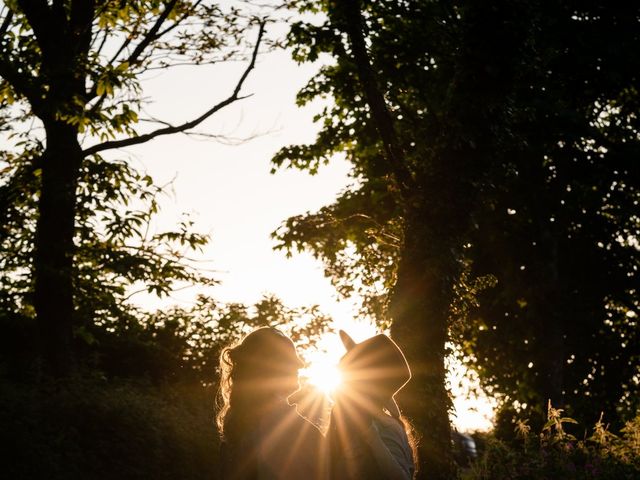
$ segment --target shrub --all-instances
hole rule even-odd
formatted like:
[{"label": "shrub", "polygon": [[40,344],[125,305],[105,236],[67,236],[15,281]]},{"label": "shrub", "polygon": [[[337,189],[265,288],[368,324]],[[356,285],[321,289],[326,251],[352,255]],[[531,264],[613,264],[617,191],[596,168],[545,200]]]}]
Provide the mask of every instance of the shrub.
[{"label": "shrub", "polygon": [[3,446],[2,478],[21,479],[149,479],[216,479],[218,442],[213,420],[213,411],[210,393],[198,386],[180,389],[174,387],[165,389],[130,383],[113,384],[94,380],[84,380],[65,385],[50,384],[34,386],[0,383],[0,442]]},{"label": "shrub", "polygon": [[588,480],[636,480],[640,478],[640,415],[626,424],[618,436],[608,431],[601,418],[596,424],[590,437],[579,440],[565,430],[565,424],[576,422],[572,419],[562,416],[562,410],[548,407],[548,421],[539,435],[532,434],[526,421],[519,421],[516,425],[516,433],[519,438],[519,443],[511,445],[492,437],[487,438],[483,454],[466,470],[459,475],[462,480]]}]

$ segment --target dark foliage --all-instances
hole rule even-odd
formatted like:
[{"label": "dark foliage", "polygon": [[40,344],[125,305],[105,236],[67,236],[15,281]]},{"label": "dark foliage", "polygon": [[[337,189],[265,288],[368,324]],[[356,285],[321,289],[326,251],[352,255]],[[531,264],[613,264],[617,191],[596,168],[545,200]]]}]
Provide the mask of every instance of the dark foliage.
[{"label": "dark foliage", "polygon": [[563,417],[561,410],[549,408],[548,418],[539,435],[534,435],[526,422],[519,421],[515,429],[518,440],[507,444],[491,435],[483,438],[483,449],[479,458],[468,468],[461,472],[460,478],[464,480],[533,480],[542,479],[575,480],[632,480],[640,477],[640,444],[638,440],[640,433],[640,416],[628,421],[617,435],[611,432],[601,419],[595,425],[591,434],[583,439],[578,439],[565,431],[567,425],[575,425],[576,421],[569,417]]},{"label": "dark foliage", "polygon": [[163,479],[188,479],[217,478],[218,439],[213,420],[212,392],[197,385],[189,388],[153,388],[148,385],[132,383],[118,383],[96,380],[76,380],[62,384],[51,383],[38,386],[0,382],[0,440],[3,446],[1,455],[3,477],[15,479],[131,479],[152,478]]},{"label": "dark foliage", "polygon": [[[523,410],[537,425],[543,424],[546,399],[563,406],[582,423],[594,423],[601,410],[618,427],[638,409],[638,238],[638,83],[640,64],[625,53],[639,49],[639,7],[626,2],[568,2],[356,1],[361,9],[369,59],[404,151],[411,182],[408,196],[385,150],[349,38],[349,26],[339,19],[342,2],[302,0],[290,3],[305,13],[323,12],[326,16],[293,24],[290,35],[296,61],[313,61],[326,53],[334,59],[298,94],[300,104],[328,96],[336,101],[316,117],[323,127],[314,143],[283,148],[274,158],[275,165],[315,171],[333,155],[344,153],[354,166],[355,186],[332,205],[314,213],[292,218],[275,234],[285,249],[308,249],[326,262],[327,272],[346,294],[360,284],[367,310],[388,322],[387,309],[392,299],[393,331],[401,343],[419,341],[423,353],[407,349],[412,361],[438,376],[434,356],[446,352],[425,331],[447,323],[447,307],[453,340],[461,344],[464,360],[478,371],[484,387],[503,398],[500,433],[511,437],[513,410]],[[441,404],[436,384],[426,378],[413,394]]]}]

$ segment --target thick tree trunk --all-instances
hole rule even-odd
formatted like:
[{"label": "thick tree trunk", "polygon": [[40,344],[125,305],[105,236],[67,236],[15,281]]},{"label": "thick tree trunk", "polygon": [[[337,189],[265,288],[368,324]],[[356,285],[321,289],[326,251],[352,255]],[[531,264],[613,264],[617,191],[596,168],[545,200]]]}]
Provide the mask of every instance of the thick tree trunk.
[{"label": "thick tree trunk", "polygon": [[401,391],[399,401],[401,408],[413,423],[420,438],[418,479],[445,480],[455,479],[455,467],[453,462],[449,416],[450,400],[445,384],[445,344],[447,340],[449,303],[451,298],[450,252],[436,252],[436,244],[425,245],[425,226],[418,217],[406,222],[405,244],[398,272],[398,278],[393,294],[390,313],[393,319],[391,330],[392,336],[404,350],[412,370],[412,381]]},{"label": "thick tree trunk", "polygon": [[[446,388],[445,345],[448,334],[448,313],[451,300],[456,261],[452,251],[454,236],[449,235],[439,236],[427,228],[448,229],[440,227],[452,222],[444,213],[450,211],[444,197],[436,194],[443,188],[426,189],[437,201],[426,201],[409,168],[405,153],[395,131],[393,118],[388,109],[367,51],[365,37],[365,28],[359,0],[347,0],[333,4],[329,13],[335,23],[348,37],[361,86],[365,94],[374,123],[382,141],[389,174],[394,178],[397,189],[397,199],[405,212],[405,239],[391,306],[392,334],[405,351],[413,373],[413,379],[401,394],[402,407],[416,427],[419,435],[419,471],[417,477],[433,480],[450,480],[456,476],[451,447],[451,432],[449,418],[450,399]],[[447,198],[455,196],[455,192],[447,191]]]},{"label": "thick tree trunk", "polygon": [[35,239],[34,273],[35,281],[34,303],[39,327],[41,345],[45,371],[57,376],[66,375],[72,369],[73,363],[72,347],[73,325],[73,299],[72,276],[74,249],[74,228],[76,201],[76,189],[83,156],[75,128],[59,121],[45,122],[47,143],[42,163],[42,178],[41,193],[38,207],[39,211]]}]

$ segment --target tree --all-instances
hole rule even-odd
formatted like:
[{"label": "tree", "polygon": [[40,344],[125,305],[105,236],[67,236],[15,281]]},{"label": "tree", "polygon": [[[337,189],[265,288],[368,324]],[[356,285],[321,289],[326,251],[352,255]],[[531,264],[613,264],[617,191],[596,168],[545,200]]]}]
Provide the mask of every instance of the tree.
[{"label": "tree", "polygon": [[[10,123],[12,132],[22,137],[19,146],[35,154],[28,157],[31,174],[40,177],[37,189],[38,212],[33,254],[34,300],[45,363],[52,374],[63,375],[71,369],[71,341],[75,324],[73,272],[76,249],[74,242],[75,220],[78,208],[77,191],[82,170],[88,158],[108,150],[144,143],[160,136],[189,131],[223,108],[242,99],[241,88],[255,64],[264,31],[264,22],[258,22],[257,37],[249,55],[247,66],[229,95],[191,121],[178,125],[152,119],[159,128],[144,132],[135,130],[142,101],[139,78],[147,71],[186,64],[204,64],[227,59],[242,49],[244,37],[256,22],[242,17],[237,9],[225,11],[215,3],[198,0],[156,0],[123,2],[110,0],[26,1],[4,1],[0,15],[0,109]],[[34,134],[28,123],[35,119],[43,128],[43,139]]]},{"label": "tree", "polygon": [[[462,260],[473,207],[492,146],[499,142],[486,120],[499,122],[504,111],[498,108],[509,92],[503,88],[518,62],[517,47],[507,50],[499,72],[486,72],[469,63],[467,55],[484,54],[498,43],[513,45],[515,41],[494,26],[504,19],[498,15],[474,32],[450,5],[429,2],[364,2],[359,6],[351,2],[298,2],[298,9],[320,8],[328,14],[328,21],[322,24],[296,24],[292,30],[293,44],[299,43],[297,53],[299,60],[314,60],[322,52],[332,53],[337,64],[326,67],[300,94],[300,102],[331,93],[336,105],[323,111],[324,128],[313,145],[286,148],[275,157],[276,163],[312,168],[335,152],[346,152],[362,185],[356,192],[347,192],[336,204],[311,217],[293,219],[280,234],[284,247],[307,246],[329,261],[331,275],[364,273],[369,285],[386,287],[371,305],[384,314],[390,306],[391,332],[406,352],[415,377],[403,393],[402,404],[422,436],[420,451],[422,475],[426,478],[449,478],[453,476],[448,413],[450,404],[445,384],[445,359],[450,307],[462,268]],[[480,85],[481,102],[470,95],[471,86]],[[343,252],[353,246],[358,254],[351,263]],[[490,82],[494,77],[505,78],[501,83]],[[374,261],[363,266],[362,259]]]},{"label": "tree", "polygon": [[[83,373],[107,378],[144,379],[159,384],[185,384],[198,388],[217,384],[217,364],[221,348],[236,342],[252,329],[267,325],[282,328],[303,352],[313,348],[321,335],[327,331],[330,320],[315,307],[288,309],[278,298],[267,296],[251,307],[240,304],[225,304],[201,293],[191,307],[177,306],[149,312],[137,305],[133,295],[143,292],[162,298],[183,287],[207,287],[218,283],[191,256],[208,242],[209,237],[195,232],[189,216],[180,219],[173,230],[155,232],[151,222],[158,211],[160,197],[167,194],[168,186],[156,186],[149,176],[136,171],[125,161],[105,161],[96,156],[85,160],[79,181],[74,242],[76,248],[73,281],[76,292],[75,307],[78,321],[74,325],[74,353]],[[37,213],[38,177],[23,174],[31,168],[28,160],[11,159],[14,170],[8,174],[11,180],[0,188],[0,197],[12,197],[3,210],[4,217],[0,234],[0,329],[3,333],[0,348],[0,371],[23,383],[39,373],[34,363],[33,280],[31,274],[34,232]]]},{"label": "tree", "polygon": [[[142,291],[162,297],[185,284],[204,286],[218,283],[196,263],[189,256],[207,244],[209,237],[195,232],[192,221],[187,217],[180,219],[174,230],[154,231],[150,224],[158,210],[160,197],[167,194],[167,187],[156,186],[148,175],[139,173],[124,161],[106,161],[96,156],[85,161],[79,177],[74,239],[76,251],[72,279],[76,295],[75,301],[74,348],[83,361],[94,355],[105,332],[124,331],[142,321],[146,315],[129,300],[136,293]],[[8,181],[0,189],[0,196],[6,203],[2,208],[3,220],[0,235],[0,320],[4,343],[3,357],[9,364],[8,373],[21,380],[31,377],[37,352],[33,339],[37,337],[33,299],[33,247],[37,216],[39,176],[32,174],[32,163],[23,156],[6,158],[11,165],[5,172]],[[92,362],[84,361],[89,368]]]},{"label": "tree", "polygon": [[285,307],[279,299],[273,296],[266,296],[252,306],[234,303],[226,304],[205,295],[199,295],[193,306],[187,308],[176,306],[150,313],[133,308],[129,311],[129,315],[93,326],[90,331],[95,335],[97,345],[89,349],[97,359],[90,366],[108,378],[147,379],[157,384],[180,384],[195,387],[206,387],[212,394],[217,388],[219,377],[218,364],[222,348],[234,344],[253,329],[266,326],[279,328],[292,338],[302,355],[312,349],[323,334],[327,332],[332,319],[321,313],[317,307],[293,309]]},{"label": "tree", "polygon": [[[624,298],[633,313],[638,297],[629,282],[637,263],[637,251],[614,241],[620,231],[624,239],[638,231],[637,218],[629,219],[638,192],[615,177],[637,178],[628,164],[635,150],[635,118],[637,67],[619,55],[636,44],[637,16],[634,6],[609,8],[597,1],[578,7],[567,1],[552,6],[528,2],[407,1],[360,2],[360,15],[352,2],[300,1],[293,5],[304,13],[322,11],[327,18],[294,24],[290,37],[297,61],[313,61],[326,52],[334,59],[298,94],[300,103],[327,96],[335,101],[316,118],[324,125],[314,144],[286,147],[274,157],[275,164],[315,170],[335,153],[345,153],[353,164],[357,186],[319,212],[291,218],[275,234],[283,249],[308,248],[327,263],[327,271],[343,294],[358,288],[367,295],[366,309],[388,320],[390,312],[392,333],[406,351],[416,374],[402,401],[423,438],[421,467],[425,478],[450,478],[447,409],[443,360],[451,320],[454,324],[454,340],[463,341],[468,360],[490,387],[510,405],[529,387],[537,397],[562,402],[562,373],[568,357],[565,345],[570,326],[564,323],[564,288],[582,281],[571,303],[589,312],[590,357],[612,354],[601,347],[605,298]],[[530,328],[536,329],[537,359],[543,359],[539,376],[533,380],[516,338]],[[625,382],[633,382],[634,354],[619,347],[620,335],[630,335],[626,328],[610,337],[612,350],[625,367]],[[611,185],[616,192],[596,209],[583,212],[585,196],[566,197],[567,177],[574,191],[593,192],[592,203]],[[377,87],[384,96],[384,107],[391,115],[391,132],[382,125],[370,92]],[[607,292],[592,297],[595,283],[586,271],[607,266]],[[516,323],[504,317],[505,306],[515,309],[525,294],[528,314]],[[618,255],[614,269],[593,243],[596,237]],[[594,136],[618,139],[610,158],[594,142]],[[596,124],[599,114],[610,119],[616,133],[610,136]],[[540,240],[524,264],[521,247],[533,237]],[[554,215],[571,200],[576,217]],[[388,133],[397,137],[400,154],[394,153]],[[523,277],[519,266],[524,265],[537,276]],[[360,60],[366,56],[372,68],[367,75]],[[562,182],[554,178],[568,164]],[[579,263],[587,251],[593,262]],[[408,174],[397,173],[397,159]],[[366,50],[353,39],[363,36]],[[610,212],[604,225],[601,207]],[[562,281],[549,273],[562,270]],[[611,371],[612,384],[619,378]],[[554,245],[564,243],[561,252]]]},{"label": "tree", "polygon": [[637,317],[639,297],[635,282],[640,260],[637,240],[640,226],[636,212],[639,199],[637,158],[639,125],[637,121],[639,62],[629,60],[623,52],[638,47],[638,6],[607,4],[593,1],[576,6],[570,2],[536,6],[533,16],[538,34],[529,36],[531,64],[514,96],[514,111],[524,113],[516,131],[523,146],[515,154],[496,159],[494,184],[499,186],[478,211],[471,243],[472,271],[477,274],[492,273],[498,281],[496,289],[484,292],[460,339],[486,387],[504,396],[500,427],[502,435],[513,435],[513,416],[526,416],[541,425],[545,420],[547,399],[584,424],[595,423],[601,414],[617,428],[636,414],[638,406],[638,338]]}]

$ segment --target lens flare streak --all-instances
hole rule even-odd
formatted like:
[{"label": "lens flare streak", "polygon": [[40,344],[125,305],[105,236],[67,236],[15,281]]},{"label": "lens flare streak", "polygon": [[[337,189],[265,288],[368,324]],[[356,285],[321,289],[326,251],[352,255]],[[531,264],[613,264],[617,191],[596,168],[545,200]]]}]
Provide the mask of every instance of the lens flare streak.
[{"label": "lens flare streak", "polygon": [[307,378],[310,383],[327,394],[329,394],[338,388],[342,380],[341,373],[336,364],[327,358],[317,358],[312,361],[308,367],[301,371],[301,375]]}]

